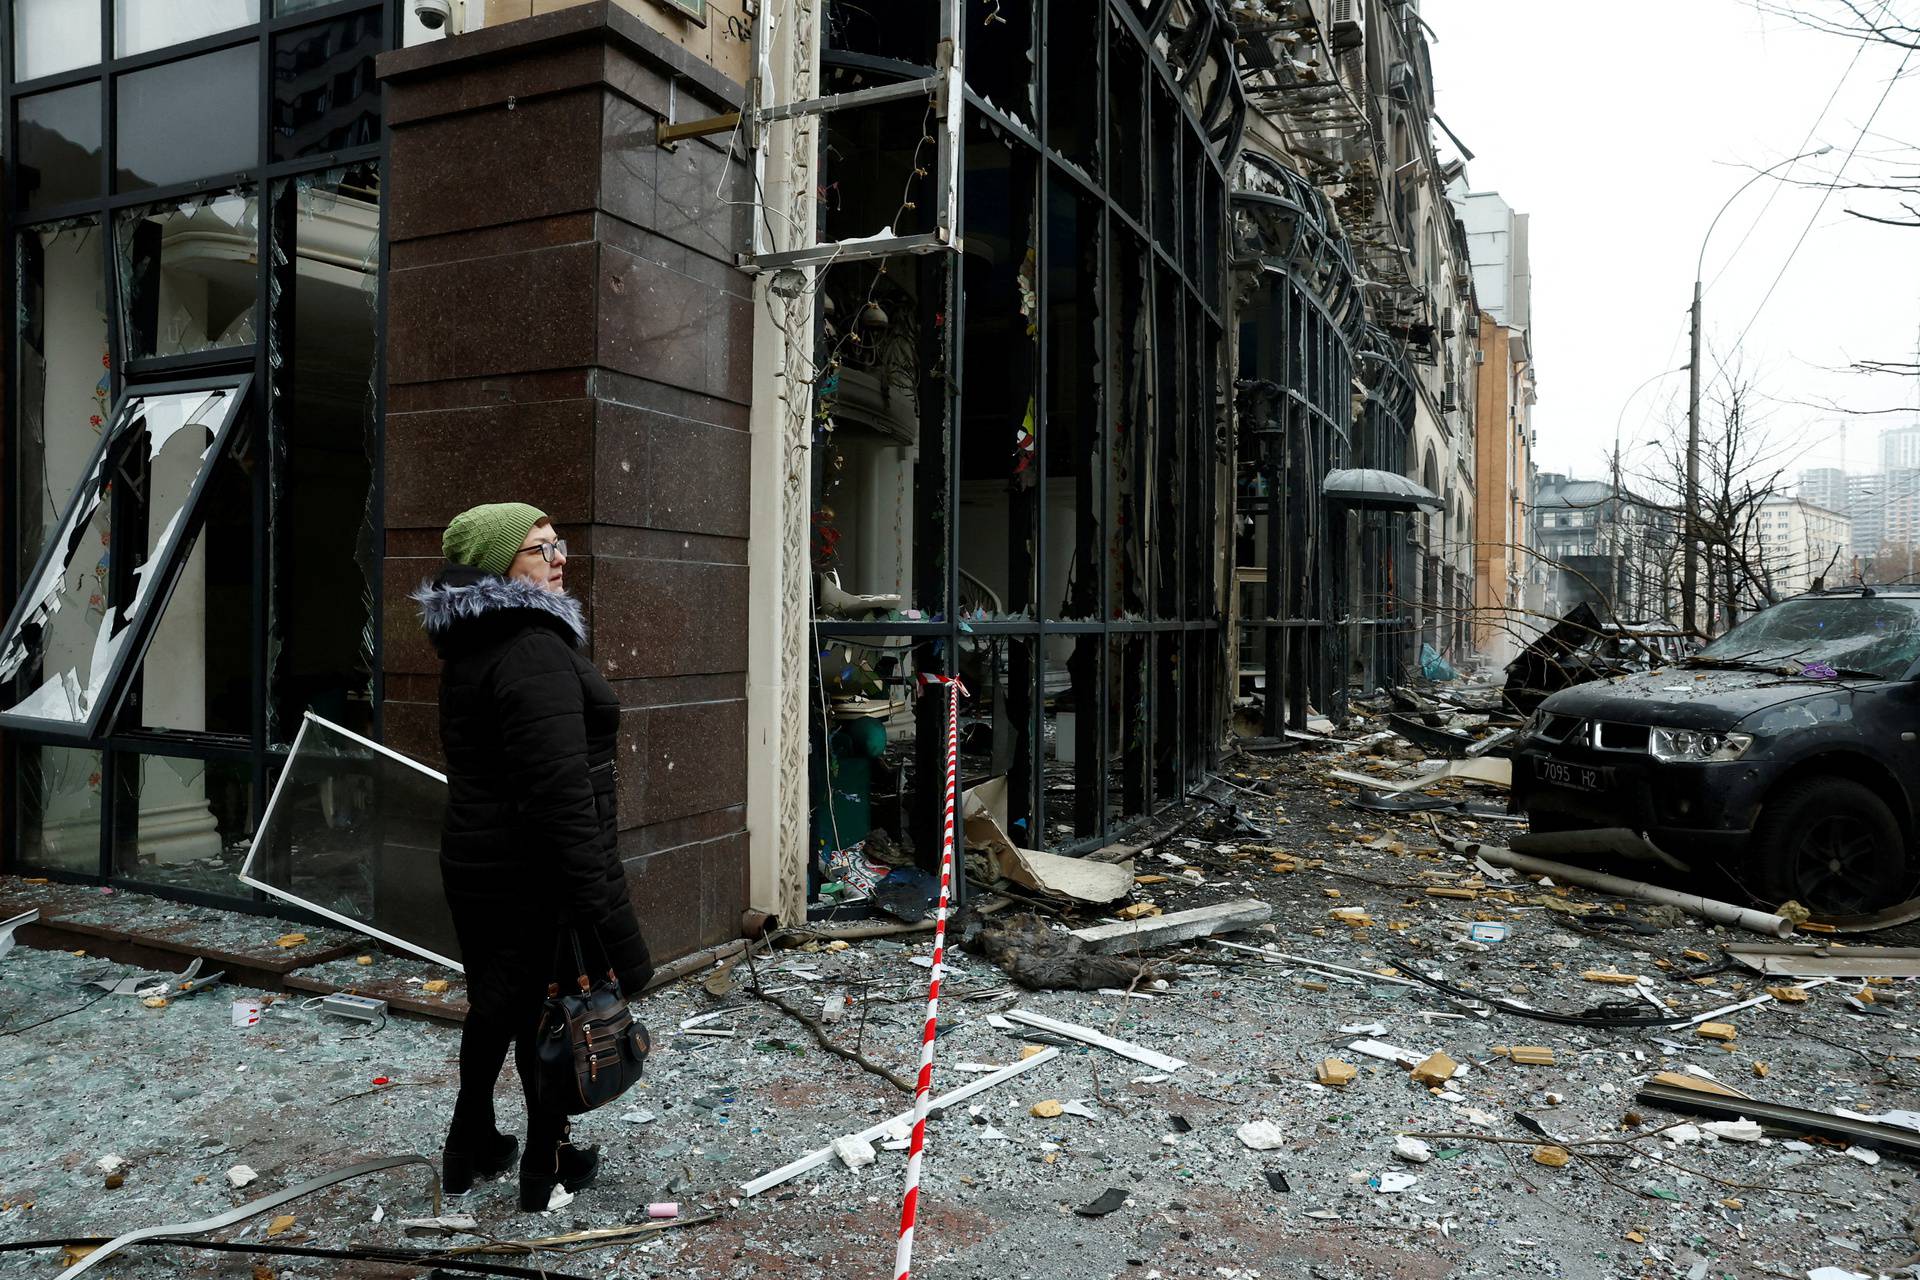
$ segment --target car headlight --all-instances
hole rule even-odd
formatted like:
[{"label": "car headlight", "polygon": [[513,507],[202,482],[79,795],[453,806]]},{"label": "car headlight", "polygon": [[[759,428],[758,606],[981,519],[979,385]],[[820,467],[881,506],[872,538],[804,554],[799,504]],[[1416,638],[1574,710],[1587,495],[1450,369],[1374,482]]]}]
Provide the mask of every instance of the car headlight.
[{"label": "car headlight", "polygon": [[1669,762],[1725,762],[1739,760],[1755,741],[1750,734],[1736,732],[1718,733],[1669,728],[1654,728],[1650,734],[1649,750],[1654,759]]}]

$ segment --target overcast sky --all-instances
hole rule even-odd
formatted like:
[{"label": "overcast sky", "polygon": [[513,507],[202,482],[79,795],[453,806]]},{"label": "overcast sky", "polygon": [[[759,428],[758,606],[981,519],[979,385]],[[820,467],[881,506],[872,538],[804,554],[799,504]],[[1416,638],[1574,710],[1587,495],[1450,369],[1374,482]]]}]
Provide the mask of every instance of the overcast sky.
[{"label": "overcast sky", "polygon": [[[1667,0],[1655,5],[1602,7],[1535,0],[1423,0],[1420,11],[1437,35],[1432,47],[1438,113],[1477,157],[1467,167],[1474,190],[1495,190],[1531,219],[1533,335],[1539,383],[1537,464],[1541,469],[1601,477],[1620,420],[1629,474],[1658,466],[1651,441],[1684,417],[1687,375],[1677,372],[1633,394],[1645,379],[1687,361],[1686,324],[1695,259],[1714,212],[1754,171],[1824,143],[1834,151],[1781,172],[1813,182],[1831,176],[1858,140],[1848,179],[1883,182],[1896,155],[1904,172],[1919,173],[1920,55],[1914,56],[1863,139],[1861,133],[1900,64],[1901,50],[1819,34],[1757,10],[1752,0]],[[1920,230],[1880,226],[1849,215],[1846,208],[1906,217],[1884,194],[1835,191],[1815,217],[1823,192],[1761,179],[1738,198],[1714,231],[1706,257],[1705,327],[1710,349],[1723,358],[1760,310],[1738,349],[1764,396],[1769,430],[1800,466],[1873,467],[1881,428],[1920,421],[1920,413],[1852,417],[1794,403],[1833,400],[1861,409],[1914,406],[1915,380],[1829,372],[1859,358],[1911,359],[1920,335]],[[1811,218],[1811,229],[1764,309],[1760,302]]]}]

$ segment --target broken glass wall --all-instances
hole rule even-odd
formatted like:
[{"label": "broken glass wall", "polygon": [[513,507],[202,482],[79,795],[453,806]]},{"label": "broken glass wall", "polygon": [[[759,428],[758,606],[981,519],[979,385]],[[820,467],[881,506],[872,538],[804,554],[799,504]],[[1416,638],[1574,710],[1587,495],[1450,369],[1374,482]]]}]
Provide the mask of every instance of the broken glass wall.
[{"label": "broken glass wall", "polygon": [[[0,643],[0,722],[14,728],[88,735],[98,730],[152,626],[151,607],[184,574],[181,562],[201,514],[196,504],[229,441],[249,381],[243,377],[222,384],[130,397],[116,412],[33,570]],[[174,674],[190,682],[196,677],[191,662]],[[205,669],[202,663],[196,675],[204,692]],[[196,591],[189,579],[186,599]]]},{"label": "broken glass wall", "polygon": [[[20,233],[16,240],[17,323],[15,349],[15,457],[18,570],[23,576],[32,566],[104,433],[112,388],[100,220],[89,217],[44,225]],[[103,572],[107,552],[103,546],[91,568]]]},{"label": "broken glass wall", "polygon": [[459,954],[440,881],[438,848],[447,787],[443,776],[322,718],[304,719],[239,873],[246,882],[287,903],[309,909],[434,961],[457,964]]},{"label": "broken glass wall", "polygon": [[[380,94],[372,63],[398,30],[391,0],[224,0],[214,5],[132,0],[89,14],[68,0],[12,0],[14,76],[4,84],[15,144],[3,159],[16,319],[5,384],[13,553],[7,587],[31,597],[41,547],[71,535],[86,549],[63,571],[26,656],[0,697],[61,670],[82,699],[121,707],[92,728],[60,720],[11,725],[7,859],[68,872],[252,897],[230,874],[235,841],[261,807],[283,743],[308,705],[336,709],[344,722],[370,728],[377,628],[369,626],[378,412]],[[184,435],[150,455],[133,443],[105,477],[87,474],[114,404],[250,371],[249,408],[230,443],[203,460]],[[170,563],[145,613],[99,645],[93,627],[160,577],[171,506],[184,486],[202,488],[190,521],[206,523],[190,552]],[[94,658],[145,645],[146,657],[97,693],[87,692]],[[85,505],[79,528],[58,529],[73,503]],[[72,70],[55,88],[32,78]],[[269,614],[283,630],[269,645]]]},{"label": "broken glass wall", "polygon": [[231,893],[253,832],[254,780],[251,761],[244,758],[223,760],[122,752],[117,755],[112,802],[116,810],[114,872],[127,881],[213,893]]},{"label": "broken glass wall", "polygon": [[[964,26],[969,108],[962,129],[961,251],[936,308],[921,307],[913,340],[927,378],[918,401],[920,473],[909,518],[916,579],[903,591],[869,573],[860,591],[931,605],[915,617],[821,608],[817,620],[823,687],[816,716],[816,779],[859,775],[841,717],[864,685],[911,691],[911,672],[959,670],[966,682],[961,768],[963,786],[1005,775],[1014,838],[1046,847],[1090,848],[1196,782],[1210,759],[1220,716],[1221,600],[1216,572],[1223,394],[1222,280],[1217,279],[1226,187],[1220,144],[1241,112],[1223,8],[1206,0],[1175,13],[1166,6],[968,0]],[[814,436],[816,592],[843,603],[870,528],[847,514],[863,491],[866,509],[890,510],[891,488],[858,463],[843,404],[847,265],[829,269],[815,310],[836,362],[824,373]],[[878,7],[831,3],[825,61],[839,90],[922,76],[931,71],[935,31],[915,6]],[[868,772],[869,814],[902,813],[917,852],[936,852],[943,699],[923,694],[909,719],[886,707],[882,734],[862,730],[883,762],[900,764],[907,803],[890,805],[891,768]],[[831,113],[820,194],[826,230],[864,236],[888,226],[900,180],[877,181],[866,152],[842,143]],[[936,439],[951,469],[926,467]]]},{"label": "broken glass wall", "polygon": [[19,815],[20,861],[28,866],[86,875],[96,871],[100,860],[103,760],[98,750],[23,743],[15,748],[17,789],[14,801]]},{"label": "broken glass wall", "polygon": [[268,298],[272,322],[267,359],[275,423],[270,471],[270,551],[267,623],[267,729],[270,742],[286,743],[309,710],[363,735],[372,729],[378,584],[374,508],[377,437],[381,182],[377,166],[367,165],[309,175],[275,185],[272,199],[276,250],[269,271]]},{"label": "broken glass wall", "polygon": [[[1418,590],[1419,546],[1413,524],[1418,515],[1372,511],[1351,517],[1359,524],[1356,615],[1359,650],[1354,656],[1358,677],[1367,688],[1384,687],[1403,680],[1415,661],[1417,620],[1412,604]],[[1383,331],[1369,325],[1360,344],[1359,375],[1365,391],[1353,452],[1355,465],[1407,474],[1410,468],[1413,421],[1417,396],[1412,371],[1401,345]]]},{"label": "broken glass wall", "polygon": [[1237,698],[1264,735],[1304,728],[1310,714],[1343,715],[1346,695],[1347,513],[1324,500],[1320,490],[1327,471],[1352,465],[1354,356],[1363,318],[1351,251],[1324,197],[1301,176],[1269,160],[1248,160],[1234,198],[1234,248],[1243,268],[1254,273],[1249,296],[1242,307],[1238,355],[1237,509],[1233,559],[1239,613]]}]

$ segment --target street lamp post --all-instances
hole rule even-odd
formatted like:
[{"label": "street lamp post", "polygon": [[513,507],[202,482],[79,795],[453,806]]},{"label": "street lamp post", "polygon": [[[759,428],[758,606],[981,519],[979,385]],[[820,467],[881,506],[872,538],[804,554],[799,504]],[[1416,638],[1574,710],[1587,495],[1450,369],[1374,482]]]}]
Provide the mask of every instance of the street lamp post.
[{"label": "street lamp post", "polygon": [[1622,519],[1621,489],[1622,431],[1625,413],[1639,393],[1660,379],[1680,371],[1685,365],[1653,374],[1633,389],[1623,403],[1616,418],[1612,464],[1612,492],[1610,496],[1610,521],[1607,547],[1617,594],[1626,575],[1619,544],[1619,529]]},{"label": "street lamp post", "polygon": [[1831,145],[1823,145],[1815,149],[1783,160],[1753,175],[1728,197],[1708,227],[1697,258],[1690,316],[1690,338],[1686,508],[1684,516],[1683,608],[1684,630],[1697,635],[1697,589],[1699,473],[1702,323],[1702,275],[1706,248],[1717,223],[1734,201],[1755,182],[1784,166],[1832,151]]}]

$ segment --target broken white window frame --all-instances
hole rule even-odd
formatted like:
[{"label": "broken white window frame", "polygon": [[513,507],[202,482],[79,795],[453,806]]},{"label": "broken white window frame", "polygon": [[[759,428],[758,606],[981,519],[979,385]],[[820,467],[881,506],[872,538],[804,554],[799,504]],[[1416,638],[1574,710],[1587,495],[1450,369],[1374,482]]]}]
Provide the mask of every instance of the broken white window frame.
[{"label": "broken white window frame", "polygon": [[445,785],[448,776],[380,743],[307,711],[268,801],[255,828],[254,838],[237,876],[241,882],[276,899],[326,919],[353,931],[464,974],[464,966],[458,961],[293,893],[288,889],[268,882],[254,874],[254,863],[261,850],[260,834],[269,829],[310,727],[315,725]]},{"label": "broken white window frame", "polygon": [[933,99],[942,119],[934,164],[936,220],[934,231],[903,235],[886,233],[783,251],[772,250],[764,218],[753,217],[750,251],[740,256],[739,265],[748,272],[760,273],[878,259],[905,254],[924,254],[960,250],[959,223],[960,166],[965,155],[961,139],[964,114],[963,0],[940,0],[941,24],[933,75],[919,79],[777,105],[760,105],[770,78],[761,60],[764,22],[756,24],[754,58],[756,73],[745,124],[753,155],[755,203],[764,198],[769,145],[767,125],[835,111],[921,97]]},{"label": "broken white window frame", "polygon": [[[214,474],[239,436],[239,424],[250,403],[252,373],[235,373],[124,387],[90,460],[63,507],[60,520],[46,542],[0,636],[0,662],[7,661],[29,623],[42,625],[41,653],[22,655],[17,672],[38,659],[44,667],[45,626],[59,607],[45,608],[59,593],[59,584],[73,568],[78,541],[101,506],[113,503],[109,465],[145,418],[132,413],[135,407],[162,395],[221,394],[226,399],[189,492],[165,530],[159,547],[149,547],[128,607],[131,613],[120,629],[126,634],[83,715],[68,720],[0,709],[0,728],[26,731],[45,738],[83,742],[95,739],[117,715],[169,603],[204,520],[203,500]],[[109,599],[94,642],[96,649],[122,603]],[[21,706],[47,687],[43,668],[41,684],[14,703]],[[116,535],[121,521],[109,521],[109,535]],[[148,461],[159,453],[150,448]]]}]

